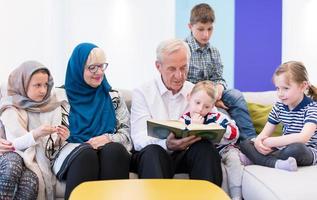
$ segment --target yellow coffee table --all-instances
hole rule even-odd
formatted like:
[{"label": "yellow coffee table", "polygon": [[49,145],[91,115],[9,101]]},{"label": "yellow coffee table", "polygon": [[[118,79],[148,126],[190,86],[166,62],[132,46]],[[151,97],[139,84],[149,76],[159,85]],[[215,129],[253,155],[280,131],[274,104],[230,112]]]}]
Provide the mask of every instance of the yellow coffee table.
[{"label": "yellow coffee table", "polygon": [[77,186],[71,193],[70,200],[81,200],[85,199],[94,200],[165,200],[230,200],[229,196],[218,186],[207,181],[199,180],[168,179],[130,179],[128,180],[118,180],[96,181],[85,182]]}]

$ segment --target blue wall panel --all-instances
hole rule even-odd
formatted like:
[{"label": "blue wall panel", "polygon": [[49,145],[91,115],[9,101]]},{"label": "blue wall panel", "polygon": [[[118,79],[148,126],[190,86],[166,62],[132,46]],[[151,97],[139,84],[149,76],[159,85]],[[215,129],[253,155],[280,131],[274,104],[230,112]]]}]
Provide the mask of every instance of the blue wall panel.
[{"label": "blue wall panel", "polygon": [[271,80],[272,75],[276,67],[281,63],[282,29],[282,0],[261,0],[257,1],[251,0],[235,0],[235,51],[234,49],[235,60],[234,87],[243,91],[259,91],[272,90],[274,87]]}]

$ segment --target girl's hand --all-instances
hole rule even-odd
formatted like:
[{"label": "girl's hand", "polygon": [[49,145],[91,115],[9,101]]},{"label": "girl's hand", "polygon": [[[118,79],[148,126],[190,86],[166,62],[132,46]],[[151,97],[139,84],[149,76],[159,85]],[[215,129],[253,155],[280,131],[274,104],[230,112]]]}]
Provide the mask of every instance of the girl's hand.
[{"label": "girl's hand", "polygon": [[35,140],[41,137],[43,137],[51,134],[55,132],[57,132],[57,128],[53,126],[49,125],[41,125],[41,126],[37,128],[32,130],[33,134],[33,136]]},{"label": "girl's hand", "polygon": [[1,155],[6,152],[12,151],[16,150],[15,149],[12,144],[12,143],[2,138],[0,138],[0,155]]},{"label": "girl's hand", "polygon": [[99,135],[101,136],[92,137],[94,138],[89,139],[86,143],[90,144],[94,149],[97,149],[102,146],[106,144],[111,142],[111,141],[108,136],[104,135]]},{"label": "girl's hand", "polygon": [[272,138],[273,137],[268,137],[264,139],[263,138],[262,142],[264,146],[271,148],[273,147]]},{"label": "girl's hand", "polygon": [[257,151],[264,155],[266,155],[272,152],[272,149],[271,148],[264,145],[263,142],[266,138],[269,138],[267,137],[257,137],[254,142],[254,145]]},{"label": "girl's hand", "polygon": [[203,118],[200,114],[197,113],[194,113],[192,117],[191,118],[191,123],[202,124],[203,124],[204,120],[204,116]]},{"label": "girl's hand", "polygon": [[61,141],[62,143],[67,140],[67,139],[70,135],[69,129],[65,126],[63,125],[59,125],[56,127],[57,133],[61,139]]}]

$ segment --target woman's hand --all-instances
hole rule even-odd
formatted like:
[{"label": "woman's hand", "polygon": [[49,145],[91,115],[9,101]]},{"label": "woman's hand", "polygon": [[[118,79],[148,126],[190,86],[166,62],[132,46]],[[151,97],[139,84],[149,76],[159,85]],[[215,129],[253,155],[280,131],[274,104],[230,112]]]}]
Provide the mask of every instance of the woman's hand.
[{"label": "woman's hand", "polygon": [[62,143],[67,140],[67,139],[70,135],[69,129],[65,126],[63,125],[59,125],[56,127],[57,133],[61,139],[61,141]]},{"label": "woman's hand", "polygon": [[254,145],[257,151],[262,154],[265,155],[266,155],[272,152],[272,149],[271,148],[264,145],[263,142],[264,140],[268,138],[269,137],[257,137],[254,142]]},{"label": "woman's hand", "polygon": [[12,144],[12,143],[2,138],[0,138],[0,155],[1,155],[6,152],[12,151],[16,150],[15,149]]},{"label": "woman's hand", "polygon": [[102,146],[106,144],[111,142],[111,141],[107,135],[101,135],[99,136],[94,137],[90,139],[85,143],[91,144],[90,145],[95,149],[97,149]]}]

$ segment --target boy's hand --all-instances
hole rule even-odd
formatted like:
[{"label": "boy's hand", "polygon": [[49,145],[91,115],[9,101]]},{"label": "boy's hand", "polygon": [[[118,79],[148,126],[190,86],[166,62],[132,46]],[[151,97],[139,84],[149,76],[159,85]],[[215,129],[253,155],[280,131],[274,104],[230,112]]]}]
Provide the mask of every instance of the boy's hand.
[{"label": "boy's hand", "polygon": [[2,138],[0,138],[0,155],[1,155],[6,152],[12,151],[16,150],[15,149],[12,144],[12,143]]},{"label": "boy's hand", "polygon": [[215,105],[216,107],[221,108],[227,110],[229,109],[223,102],[222,100],[217,100],[219,101],[216,101]]},{"label": "boy's hand", "polygon": [[217,95],[218,93],[217,101],[220,100],[221,100],[223,94],[224,88],[225,87],[221,84],[217,84]]},{"label": "boy's hand", "polygon": [[191,123],[202,124],[203,124],[204,120],[204,116],[203,118],[200,114],[197,113],[194,113],[192,117],[191,118]]}]

